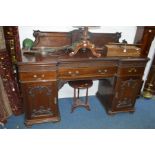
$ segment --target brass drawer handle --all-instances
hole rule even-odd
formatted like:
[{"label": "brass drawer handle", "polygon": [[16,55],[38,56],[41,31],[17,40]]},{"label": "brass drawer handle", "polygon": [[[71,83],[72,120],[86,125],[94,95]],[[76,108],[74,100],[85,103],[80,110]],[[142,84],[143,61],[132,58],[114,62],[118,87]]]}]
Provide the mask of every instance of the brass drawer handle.
[{"label": "brass drawer handle", "polygon": [[74,72],[68,71],[68,74],[72,76],[74,76],[79,75],[79,71],[77,70]]},{"label": "brass drawer handle", "polygon": [[73,73],[70,71],[68,71],[68,74],[71,75]]},{"label": "brass drawer handle", "polygon": [[34,78],[37,78],[37,75],[33,75]]},{"label": "brass drawer handle", "polygon": [[101,70],[99,68],[98,73],[103,74],[107,73],[109,71],[107,69]]},{"label": "brass drawer handle", "polygon": [[77,71],[76,69],[75,74],[77,74],[78,76],[79,73],[78,69]]},{"label": "brass drawer handle", "polygon": [[45,75],[43,73],[39,78],[36,74],[32,76],[35,78],[37,79],[35,80],[42,80],[43,77],[44,79]]},{"label": "brass drawer handle", "polygon": [[99,73],[103,72],[101,71],[103,70],[98,70]]},{"label": "brass drawer handle", "polygon": [[129,73],[134,72],[135,72],[136,74],[137,70],[136,68],[130,68],[128,71]]},{"label": "brass drawer handle", "polygon": [[40,76],[43,78],[46,76],[43,74]]}]

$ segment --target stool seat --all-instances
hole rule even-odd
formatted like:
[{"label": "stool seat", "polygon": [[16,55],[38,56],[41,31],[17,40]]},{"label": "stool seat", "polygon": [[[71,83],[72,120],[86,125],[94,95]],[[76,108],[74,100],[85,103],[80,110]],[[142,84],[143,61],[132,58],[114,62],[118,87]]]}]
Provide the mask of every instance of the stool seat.
[{"label": "stool seat", "polygon": [[76,88],[83,89],[91,87],[93,83],[92,80],[81,80],[77,81],[70,81],[68,82],[69,84],[72,88]]},{"label": "stool seat", "polygon": [[[71,111],[72,112],[73,112],[75,108],[80,107],[84,107],[88,110],[90,111],[90,108],[88,100],[88,88],[89,88],[93,85],[93,81],[91,80],[81,80],[77,81],[70,81],[68,82],[71,87],[74,88],[74,97],[72,106]],[[80,89],[86,89],[86,96],[85,103],[81,101],[79,97],[79,93]],[[78,95],[76,95],[76,90],[78,90]]]}]

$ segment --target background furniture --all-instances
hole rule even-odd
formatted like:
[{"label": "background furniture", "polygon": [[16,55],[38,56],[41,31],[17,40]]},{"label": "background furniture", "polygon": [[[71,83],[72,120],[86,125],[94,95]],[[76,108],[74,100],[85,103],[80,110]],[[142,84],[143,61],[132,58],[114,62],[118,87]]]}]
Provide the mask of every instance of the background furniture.
[{"label": "background furniture", "polygon": [[[152,42],[155,36],[155,26],[139,26],[138,25],[136,34],[135,39],[135,43],[138,43],[143,44],[141,46],[143,54],[147,56],[149,52]],[[149,98],[153,96],[151,95],[155,95],[155,56],[154,54],[154,59],[153,59],[151,67],[148,75],[147,80],[145,83],[144,88],[144,93],[145,91],[144,97]]]},{"label": "background furniture", "polygon": [[4,36],[5,38],[6,48],[10,56],[13,63],[16,63],[18,60],[18,62],[22,60],[21,53],[20,44],[19,37],[18,26],[3,26]]},{"label": "background furniture", "polygon": [[0,68],[1,78],[6,92],[8,97],[12,112],[13,112],[13,114],[17,115],[22,113],[22,106],[20,94],[19,88],[17,84],[16,78],[14,74],[14,71],[13,71],[11,59],[7,51],[5,50],[1,50],[0,53]]},{"label": "background furniture", "polygon": [[[64,83],[74,80],[89,80],[87,79],[96,80],[100,79],[97,95],[101,102],[106,108],[108,113],[111,114],[119,112],[134,112],[134,107],[135,101],[140,91],[142,83],[142,77],[144,70],[146,64],[148,60],[143,53],[137,55],[133,55],[128,56],[128,51],[125,56],[117,56],[115,55],[107,56],[109,51],[97,51],[101,54],[100,58],[95,57],[89,50],[83,51],[82,50],[73,56],[69,56],[72,51],[71,47],[73,46],[74,42],[79,40],[81,35],[81,30],[75,30],[70,32],[44,32],[36,31],[34,32],[35,40],[34,50],[30,52],[25,52],[23,62],[18,63],[19,71],[19,76],[21,84],[22,93],[24,101],[25,111],[25,121],[26,125],[31,125],[37,123],[52,121],[60,121],[60,116],[58,106],[58,90],[62,87]],[[118,43],[121,36],[121,33],[89,33],[90,37],[90,41],[95,44],[95,46],[99,48],[104,46],[110,42]],[[117,48],[124,49],[124,44],[122,45],[118,45]],[[104,81],[106,78],[106,82]]]},{"label": "background furniture", "polygon": [[10,115],[11,117],[12,112],[8,98],[7,94],[5,90],[1,76],[0,77],[0,122],[2,123],[6,123],[7,121],[7,119]]},{"label": "background furniture", "polygon": [[4,122],[6,122],[8,116],[10,116],[13,112],[13,114],[18,115],[22,113],[23,109],[22,105],[21,96],[19,89],[17,74],[16,65],[17,61],[20,61],[20,48],[18,32],[18,27],[13,26],[9,26],[7,27],[0,27],[1,29],[1,35],[3,35],[3,43],[5,44],[4,48],[0,50],[0,66],[1,92],[0,97],[1,95],[1,105],[0,109],[1,113],[0,116],[3,121],[3,117],[4,118]]}]

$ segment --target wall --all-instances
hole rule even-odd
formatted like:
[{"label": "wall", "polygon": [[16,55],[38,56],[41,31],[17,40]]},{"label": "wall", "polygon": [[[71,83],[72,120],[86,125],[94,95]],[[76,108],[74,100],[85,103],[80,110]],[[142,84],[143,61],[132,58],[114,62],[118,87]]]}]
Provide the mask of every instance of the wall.
[{"label": "wall", "polygon": [[[96,28],[89,31],[94,32],[105,32],[109,33],[122,32],[122,36],[120,40],[126,39],[128,42],[129,43],[133,43],[136,31],[136,26],[117,26],[113,27],[109,26],[110,27],[104,27]],[[74,28],[70,26],[62,27],[58,26],[46,27],[42,27],[36,26],[38,27],[21,26],[23,27],[19,27],[19,30],[20,42],[22,46],[22,41],[26,38],[32,38],[30,39],[34,40],[33,34],[33,30],[48,31],[62,31],[60,32],[70,31],[74,29]],[[66,84],[65,84],[61,90],[59,92],[59,98],[68,97],[72,97],[73,95],[73,89]],[[94,81],[93,86],[91,87],[89,91],[89,95],[95,95],[96,92],[98,87],[98,81]],[[81,91],[81,95],[83,95],[85,94],[84,91]]]}]

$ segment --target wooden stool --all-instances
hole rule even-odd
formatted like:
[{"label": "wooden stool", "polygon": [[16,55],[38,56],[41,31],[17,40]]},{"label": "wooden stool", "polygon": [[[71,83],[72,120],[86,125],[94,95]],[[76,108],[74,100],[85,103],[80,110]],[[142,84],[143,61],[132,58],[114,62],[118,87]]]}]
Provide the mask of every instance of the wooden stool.
[{"label": "wooden stool", "polygon": [[[84,107],[88,110],[90,111],[90,108],[88,100],[88,88],[92,86],[93,82],[92,80],[82,80],[80,81],[72,81],[68,82],[71,87],[74,88],[74,95],[73,102],[71,110],[71,112],[73,112],[75,108],[80,107]],[[79,97],[79,93],[80,89],[86,89],[86,94],[85,103],[82,102]],[[76,95],[76,90],[78,90],[78,95]]]}]

